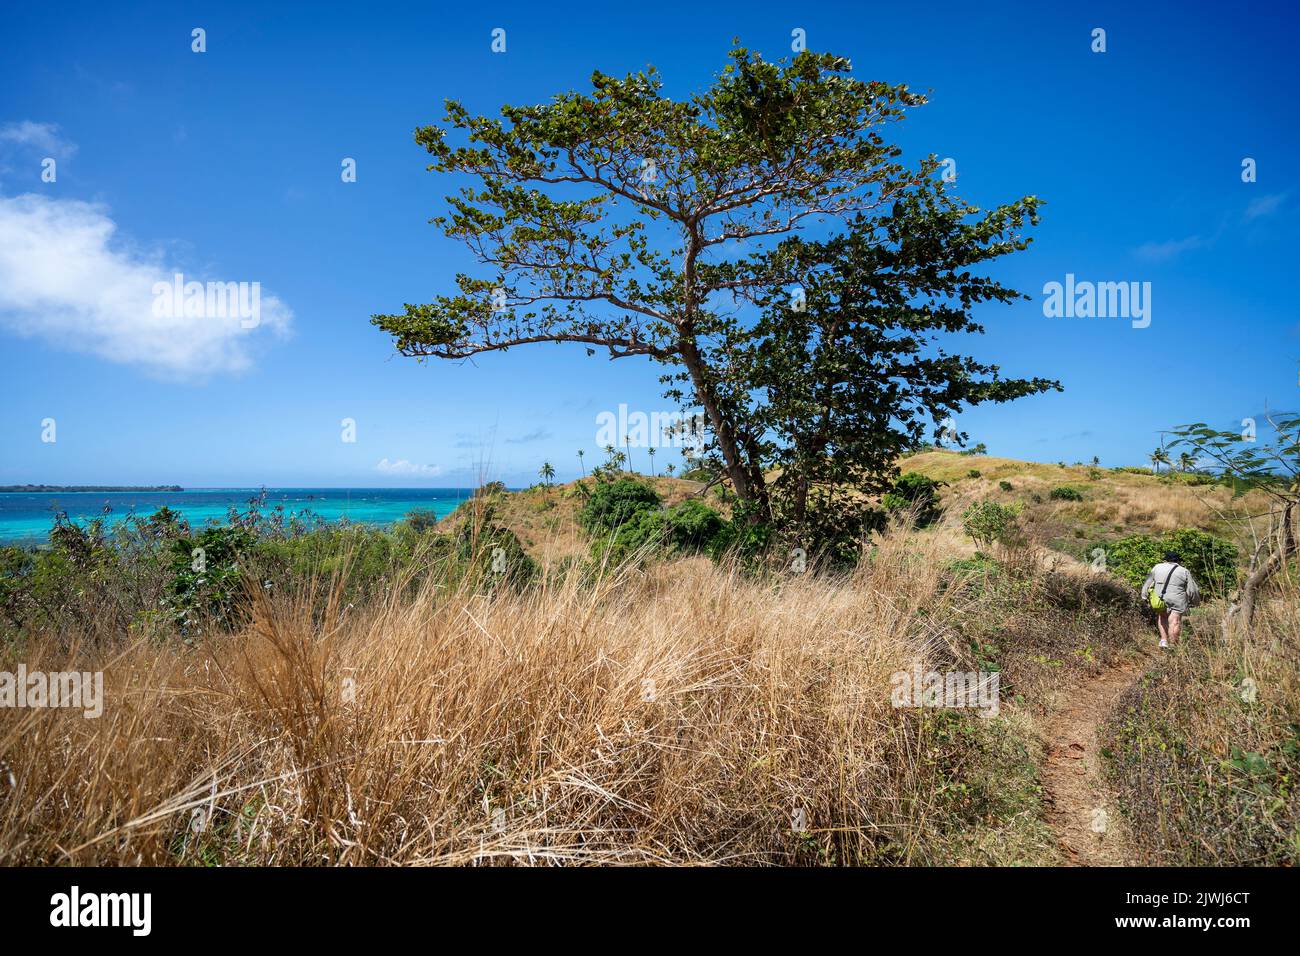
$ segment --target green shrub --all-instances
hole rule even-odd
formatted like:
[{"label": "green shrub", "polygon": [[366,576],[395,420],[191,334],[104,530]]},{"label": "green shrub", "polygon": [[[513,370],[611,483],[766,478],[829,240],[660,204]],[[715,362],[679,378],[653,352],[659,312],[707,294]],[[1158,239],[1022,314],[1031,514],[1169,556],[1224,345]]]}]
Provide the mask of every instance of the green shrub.
[{"label": "green shrub", "polygon": [[1179,528],[1160,539],[1163,549],[1178,553],[1199,584],[1208,594],[1216,596],[1224,595],[1236,584],[1239,558],[1238,548],[1230,542],[1198,529]]},{"label": "green shrub", "polygon": [[209,616],[221,625],[235,624],[240,618],[244,568],[241,563],[252,550],[256,539],[250,530],[238,526],[207,526],[191,537],[180,537],[172,543],[172,580],[169,601],[174,617],[184,632],[199,628],[202,616]]},{"label": "green shrub", "polygon": [[447,569],[454,552],[453,537],[429,529],[417,530],[408,519],[387,529],[361,525],[331,525],[284,539],[258,542],[256,549],[258,575],[281,590],[291,590],[315,582],[323,589],[341,585],[343,601],[352,603],[383,592],[396,582],[402,581],[410,594],[416,593],[429,572]]},{"label": "green shrub", "polygon": [[954,573],[973,574],[995,574],[1001,572],[1001,566],[997,560],[978,551],[974,556],[950,560],[944,565],[947,570]]},{"label": "green shrub", "polygon": [[977,469],[970,469],[967,473],[967,477],[972,479],[976,479],[981,477],[981,472]]},{"label": "green shrub", "polygon": [[405,515],[404,521],[414,531],[421,534],[435,528],[439,520],[436,512],[431,509],[418,508],[410,511]]},{"label": "green shrub", "polygon": [[1112,542],[1097,542],[1088,549],[1089,554],[1099,547],[1104,553],[1107,570],[1136,587],[1140,587],[1153,566],[1161,562],[1166,551],[1174,551],[1180,555],[1182,565],[1189,570],[1207,597],[1223,596],[1236,583],[1239,554],[1234,544],[1197,529],[1182,528],[1160,537],[1138,534],[1130,535]]},{"label": "green shrub", "polygon": [[1083,500],[1083,495],[1078,489],[1068,485],[1056,486],[1050,491],[1049,498],[1053,500],[1072,501],[1077,502]]},{"label": "green shrub", "polygon": [[493,523],[489,512],[478,521],[467,520],[463,522],[456,537],[456,552],[465,572],[482,584],[492,587],[506,583],[519,588],[527,584],[540,574],[540,567],[526,552],[516,534],[510,530]]},{"label": "green shrub", "polygon": [[621,478],[616,480],[597,484],[579,513],[579,521],[585,530],[593,534],[603,531],[613,531],[634,521],[641,512],[657,510],[661,504],[661,498],[651,486],[630,478]]},{"label": "green shrub", "polygon": [[1161,482],[1167,484],[1180,484],[1192,486],[1205,486],[1218,484],[1220,480],[1217,476],[1213,475],[1194,472],[1169,471],[1160,476]]},{"label": "green shrub", "polygon": [[684,548],[701,549],[711,546],[722,530],[725,523],[721,515],[714,509],[695,499],[689,499],[663,512],[667,535],[674,545]]},{"label": "green shrub", "polygon": [[937,521],[941,514],[937,490],[945,484],[915,472],[909,472],[902,475],[894,484],[893,488],[882,497],[882,503],[887,510],[893,512],[914,510],[918,527],[925,527]]},{"label": "green shrub", "polygon": [[962,515],[962,524],[965,531],[980,547],[987,547],[993,543],[1010,544],[1017,534],[1016,518],[1019,512],[1017,507],[1004,505],[991,501],[983,501],[970,505]]},{"label": "green shrub", "polygon": [[719,513],[702,502],[692,499],[663,510],[644,510],[636,513],[635,518],[595,541],[592,550],[594,559],[620,563],[639,551],[643,551],[648,555],[663,551],[676,551],[690,553],[716,550],[727,524]]},{"label": "green shrub", "polygon": [[998,486],[1001,490],[1005,492],[1009,492],[1013,490],[1013,486],[1008,480],[1002,480],[998,482]]},{"label": "green shrub", "polygon": [[766,554],[773,545],[776,535],[772,525],[766,522],[750,520],[749,507],[740,501],[732,505],[731,519],[726,521],[709,546],[709,553],[716,558],[729,552],[746,561],[755,560]]}]

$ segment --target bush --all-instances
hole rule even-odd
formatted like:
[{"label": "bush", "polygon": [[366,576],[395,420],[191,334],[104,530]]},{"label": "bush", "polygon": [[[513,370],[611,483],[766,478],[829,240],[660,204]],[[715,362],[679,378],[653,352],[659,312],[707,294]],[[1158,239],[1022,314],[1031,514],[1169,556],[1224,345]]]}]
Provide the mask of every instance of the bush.
[{"label": "bush", "polygon": [[471,573],[479,576],[478,581],[490,588],[503,583],[521,587],[531,582],[540,573],[540,566],[528,555],[514,532],[493,523],[490,511],[477,521],[467,520],[462,523],[456,538],[457,554],[460,560]]},{"label": "bush", "polygon": [[773,503],[772,523],[776,534],[767,544],[768,552],[782,562],[796,549],[801,549],[807,561],[825,570],[846,570],[857,565],[862,553],[863,544],[871,534],[881,531],[889,524],[886,513],[863,496],[838,489],[819,487],[810,490],[801,508],[796,508],[795,495],[787,493],[778,495]]},{"label": "bush", "polygon": [[1203,590],[1214,596],[1224,595],[1236,584],[1239,556],[1238,550],[1234,544],[1198,529],[1181,528],[1167,534],[1161,539],[1162,548],[1179,554]]},{"label": "bush", "polygon": [[1012,542],[1017,533],[1016,518],[1020,509],[1013,506],[1004,505],[991,501],[983,501],[970,505],[962,515],[963,530],[981,547],[987,547],[994,543],[1006,545]]},{"label": "bush", "polygon": [[709,547],[721,532],[725,523],[721,515],[714,509],[697,500],[691,499],[682,502],[662,513],[667,536],[672,543],[680,548],[701,549]]},{"label": "bush", "polygon": [[244,570],[240,563],[252,549],[256,539],[252,531],[236,526],[208,526],[192,537],[181,537],[172,543],[172,581],[169,602],[176,620],[183,632],[199,629],[201,617],[209,616],[220,625],[231,625],[240,621]]},{"label": "bush", "polygon": [[997,560],[978,551],[976,554],[970,557],[948,560],[944,566],[947,571],[957,574],[988,574],[1001,572],[1002,567]]},{"label": "bush", "polygon": [[1049,496],[1051,500],[1071,501],[1078,502],[1083,500],[1083,496],[1079,489],[1066,485],[1055,487],[1051,490]]},{"label": "bush", "polygon": [[1005,480],[1000,480],[998,486],[1001,490],[1005,492],[1009,492],[1013,490],[1013,486],[1010,482]]},{"label": "bush", "polygon": [[642,549],[648,554],[663,550],[687,552],[714,551],[720,543],[727,524],[718,512],[698,500],[686,500],[671,508],[660,510],[646,510],[636,513],[634,520],[620,526],[610,534],[596,540],[592,550],[594,559],[620,563]]},{"label": "bush", "polygon": [[579,513],[579,522],[588,533],[596,533],[602,531],[614,531],[625,525],[632,523],[641,512],[657,510],[661,504],[661,499],[657,492],[650,486],[630,478],[622,478],[614,481],[598,483]]},{"label": "bush", "polygon": [[1107,570],[1136,587],[1140,587],[1153,566],[1161,562],[1166,551],[1176,551],[1181,557],[1181,564],[1189,570],[1207,597],[1223,596],[1236,583],[1239,554],[1234,544],[1197,529],[1183,528],[1158,538],[1141,534],[1130,535],[1109,543],[1099,542],[1088,548],[1089,554],[1098,547],[1104,552]]},{"label": "bush", "polygon": [[[238,627],[244,623],[249,584],[269,594],[310,592],[323,607],[335,586],[344,604],[390,592],[397,586],[414,595],[434,570],[460,576],[471,569],[457,552],[455,535],[444,535],[425,527],[437,517],[419,509],[387,529],[341,522],[327,525],[276,509],[267,514],[231,512],[227,524],[193,528],[176,513],[164,508],[147,517],[133,515],[110,526],[100,518],[79,525],[58,514],[47,547],[0,547],[0,645],[12,635],[42,632],[81,634],[92,640],[116,639],[130,632],[159,637]],[[490,513],[486,499],[465,505]],[[508,557],[517,550],[506,541]]]},{"label": "bush", "polygon": [[710,555],[717,557],[730,552],[745,561],[752,561],[767,553],[777,537],[770,523],[750,520],[748,506],[739,502],[733,505],[731,519],[725,522],[709,548]]},{"label": "bush", "polygon": [[439,520],[435,511],[423,508],[418,508],[410,511],[406,514],[404,519],[407,525],[411,527],[414,532],[421,534],[435,528]]},{"label": "bush", "polygon": [[892,489],[883,496],[882,503],[889,512],[913,510],[916,516],[917,527],[925,527],[937,521],[941,514],[937,490],[944,484],[919,473],[909,472],[902,475],[895,483]]},{"label": "bush", "polygon": [[977,469],[970,469],[967,473],[967,477],[972,479],[976,479],[981,477],[981,472]]},{"label": "bush", "polygon": [[1183,472],[1174,471],[1165,473],[1160,476],[1161,482],[1165,484],[1180,484],[1192,486],[1206,486],[1218,484],[1221,479],[1214,475],[1191,472]]}]

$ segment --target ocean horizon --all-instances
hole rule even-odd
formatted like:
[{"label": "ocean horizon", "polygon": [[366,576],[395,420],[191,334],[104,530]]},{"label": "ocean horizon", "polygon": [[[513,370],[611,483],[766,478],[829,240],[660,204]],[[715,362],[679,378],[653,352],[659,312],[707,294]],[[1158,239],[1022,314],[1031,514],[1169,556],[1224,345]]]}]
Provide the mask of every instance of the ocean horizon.
[{"label": "ocean horizon", "polygon": [[118,491],[0,492],[0,545],[39,545],[47,542],[57,513],[63,512],[79,526],[103,516],[110,524],[132,516],[147,517],[165,506],[181,514],[193,527],[224,522],[231,507],[246,511],[251,501],[266,496],[260,510],[267,514],[281,507],[286,515],[313,514],[331,523],[345,519],[354,523],[378,526],[392,525],[414,509],[428,509],[441,518],[451,513],[455,507],[473,495],[474,488],[403,488],[261,487],[191,488],[180,491]]}]

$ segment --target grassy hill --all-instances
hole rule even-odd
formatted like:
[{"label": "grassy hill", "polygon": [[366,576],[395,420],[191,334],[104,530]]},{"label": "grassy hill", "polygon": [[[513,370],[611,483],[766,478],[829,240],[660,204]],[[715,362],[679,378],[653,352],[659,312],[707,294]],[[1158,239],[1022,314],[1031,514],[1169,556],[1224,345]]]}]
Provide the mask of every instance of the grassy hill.
[{"label": "grassy hill", "polygon": [[[1137,473],[1133,471],[1031,462],[990,456],[969,456],[947,451],[930,451],[900,460],[903,472],[916,472],[947,484],[939,493],[947,514],[940,526],[951,530],[955,550],[972,550],[960,540],[960,513],[970,504],[981,499],[1021,505],[1032,543],[1086,561],[1089,546],[1134,534],[1158,535],[1181,528],[1193,528],[1225,538],[1245,550],[1251,537],[1239,517],[1261,511],[1265,504],[1258,494],[1234,499],[1231,489],[1194,475]],[[530,555],[547,566],[586,553],[589,544],[576,519],[583,500],[583,487],[590,488],[595,480],[589,478],[551,487],[538,486],[494,498],[500,522],[515,532]],[[704,484],[677,478],[636,475],[636,479],[654,487],[668,507],[698,495]],[[1082,501],[1052,499],[1052,490],[1066,485],[1078,491]],[[721,491],[715,486],[702,500],[727,513]],[[447,527],[459,520],[455,515],[443,520]]]},{"label": "grassy hill", "polygon": [[[1244,544],[1243,528],[1232,518],[1258,510],[1263,503],[1257,495],[1234,499],[1232,490],[1203,476],[1176,473],[1156,475],[1127,470],[1028,462],[988,456],[966,456],[955,452],[935,451],[904,458],[900,464],[904,471],[915,471],[950,485],[944,496],[951,510],[983,498],[1023,504],[1038,542],[1070,553],[1084,542],[1136,533],[1159,534],[1190,526]],[[1078,502],[1051,499],[1051,490],[1064,486],[1078,490],[1083,500]],[[1011,490],[1002,490],[1000,482],[1010,483]]]},{"label": "grassy hill", "polygon": [[[539,485],[520,491],[495,494],[491,497],[496,522],[514,532],[527,552],[544,567],[553,567],[566,559],[580,557],[588,552],[590,543],[578,522],[578,514],[585,499],[583,491],[594,486],[595,479],[589,478],[552,486]],[[636,479],[654,488],[668,507],[696,496],[703,487],[703,483],[662,476],[653,478],[637,474]],[[439,527],[446,531],[455,527],[471,505],[463,503],[458,510],[442,520]],[[707,500],[715,507],[725,511],[718,492],[711,490]]]},{"label": "grassy hill", "polygon": [[[438,864],[745,863],[816,865],[1143,863],[1244,864],[1300,862],[1300,646],[1300,588],[1287,576],[1262,604],[1253,636],[1220,640],[1216,601],[1190,616],[1184,647],[1161,659],[1132,584],[1078,562],[1090,541],[1191,528],[1243,540],[1231,517],[1254,503],[1187,479],[932,452],[905,458],[901,468],[942,480],[940,520],[922,529],[895,519],[855,567],[830,573],[673,550],[636,554],[624,564],[599,560],[578,515],[593,481],[486,494],[432,527],[332,528],[259,542],[248,529],[213,529],[206,572],[193,574],[187,548],[164,533],[86,540],[70,529],[38,556],[9,550],[0,569],[0,670],[103,672],[105,718],[91,721],[69,708],[0,708],[0,759],[14,778],[0,830],[0,864]],[[997,674],[994,711],[895,699],[900,674]],[[1018,503],[1021,538],[978,554],[960,519],[972,501]],[[536,565],[525,578],[493,573],[493,547],[516,540]],[[697,482],[647,478],[669,508],[701,492]],[[1098,831],[1082,817],[1105,806],[1115,825]],[[705,500],[725,513],[722,491],[713,488]],[[1062,485],[1078,490],[1078,501],[1051,496]]]}]

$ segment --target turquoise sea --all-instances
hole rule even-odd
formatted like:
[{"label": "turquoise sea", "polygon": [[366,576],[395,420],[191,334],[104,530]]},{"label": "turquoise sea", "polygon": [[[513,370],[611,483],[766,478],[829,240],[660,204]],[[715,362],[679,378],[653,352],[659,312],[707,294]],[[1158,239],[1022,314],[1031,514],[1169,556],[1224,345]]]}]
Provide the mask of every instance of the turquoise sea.
[{"label": "turquoise sea", "polygon": [[148,516],[165,505],[183,514],[193,527],[213,521],[223,523],[231,506],[246,512],[250,501],[265,493],[264,513],[281,506],[286,514],[310,512],[332,522],[341,519],[372,525],[387,525],[402,519],[408,512],[416,508],[433,510],[441,519],[474,493],[472,489],[438,488],[403,489],[276,488],[227,488],[219,489],[189,489],[177,492],[100,492],[0,493],[0,544],[44,544],[57,512],[62,511],[79,524],[105,515],[108,523],[133,515]]}]

